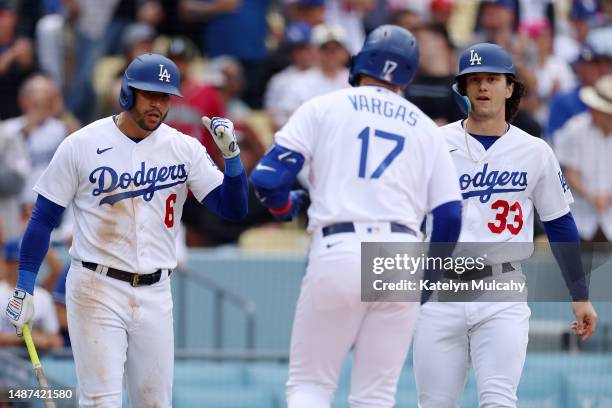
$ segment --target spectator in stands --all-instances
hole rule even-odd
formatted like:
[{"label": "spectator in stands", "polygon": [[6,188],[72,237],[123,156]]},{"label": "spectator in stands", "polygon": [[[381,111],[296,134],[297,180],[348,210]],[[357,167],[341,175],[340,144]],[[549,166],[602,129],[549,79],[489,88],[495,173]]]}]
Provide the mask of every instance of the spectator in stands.
[{"label": "spectator in stands", "polygon": [[265,42],[267,34],[267,16],[269,0],[252,0],[248,1],[226,0],[180,0],[179,5],[183,18],[187,20],[205,20],[201,30],[203,48],[206,55],[211,58],[228,55],[238,59],[244,70],[243,74],[245,86],[244,99],[251,107],[256,109],[261,108],[264,88],[263,80],[267,51]]},{"label": "spectator in stands", "polygon": [[566,35],[558,36],[555,40],[555,54],[563,58],[570,63],[574,61],[578,58],[582,47],[587,45],[590,28],[593,21],[597,19],[597,15],[599,11],[599,2],[596,0],[572,0],[569,17],[570,25],[570,32]]},{"label": "spectator in stands", "polygon": [[242,121],[247,119],[251,112],[251,108],[242,98],[245,88],[245,78],[244,69],[239,60],[230,56],[221,56],[211,60],[208,65],[206,77],[208,81],[213,84],[220,90],[225,106],[227,117],[233,121]]},{"label": "spectator in stands", "polygon": [[420,54],[417,75],[405,93],[406,98],[415,104],[437,123],[443,125],[460,119],[464,116],[459,109],[452,96],[451,85],[455,82],[456,66],[456,59],[451,41],[445,27],[437,22],[423,26],[415,32],[419,44]]},{"label": "spectator in stands", "polygon": [[284,94],[284,98],[278,102],[282,115],[288,117],[304,102],[316,96],[349,86],[347,64],[349,59],[349,55],[344,42],[344,31],[339,27],[322,24],[313,28],[311,41],[318,48],[319,58],[319,64],[312,69],[300,72],[296,74],[294,85]]},{"label": "spectator in stands", "polygon": [[312,27],[321,24],[325,21],[326,8],[325,4],[325,0],[285,0],[286,6],[286,12],[289,22],[302,22]]},{"label": "spectator in stands", "polygon": [[574,194],[575,201],[572,205],[572,211],[582,239],[589,242],[612,242],[612,77],[612,73],[597,81],[594,86],[585,86],[580,89],[579,96],[582,101],[588,107],[588,111],[579,114],[570,119],[555,137],[555,148],[569,186]]},{"label": "spectator in stands", "polygon": [[545,125],[549,115],[548,106],[551,97],[560,92],[568,92],[574,88],[576,83],[574,75],[569,65],[561,58],[553,54],[553,32],[550,23],[546,20],[540,20],[531,22],[521,26],[521,30],[532,40],[534,46],[535,58],[531,65],[537,79],[537,95],[540,105],[535,114],[538,121],[541,125]]},{"label": "spectator in stands", "polygon": [[32,207],[36,199],[37,194],[32,190],[38,179],[50,162],[58,146],[68,134],[65,124],[54,116],[57,110],[57,96],[59,92],[54,82],[48,78],[41,75],[35,75],[24,82],[19,92],[19,105],[23,113],[21,116],[4,121],[5,130],[20,135],[26,145],[31,165],[31,169],[27,176],[25,186],[21,195],[21,203],[28,207]]},{"label": "spectator in stands", "polygon": [[495,43],[507,49],[511,49],[515,39],[515,35],[518,25],[518,0],[482,0],[479,7],[475,30],[476,38],[473,42],[479,42],[486,41]]},{"label": "spectator in stands", "polygon": [[131,23],[125,27],[121,36],[120,45],[121,55],[103,57],[96,62],[94,69],[94,87],[96,92],[97,106],[100,113],[105,115],[121,111],[113,110],[112,108],[115,101],[110,96],[114,82],[119,78],[119,83],[128,64],[135,58],[140,55],[153,51],[153,44],[156,36],[156,32],[150,25],[142,23]]},{"label": "spectator in stands", "polygon": [[373,10],[375,6],[375,0],[327,0],[326,5],[325,24],[332,27],[336,26],[341,28],[344,33],[344,46],[351,55],[356,54],[362,47],[365,39],[364,20],[364,16]]},{"label": "spectator in stands", "polygon": [[[32,323],[32,336],[37,348],[43,350],[47,349],[60,348],[63,346],[63,341],[59,333],[59,325],[52,298],[50,294],[43,287],[38,287],[34,296],[34,302],[35,314]],[[4,263],[6,275],[0,283],[0,299],[5,308],[16,284],[18,276],[19,246],[19,240],[7,241],[4,245]],[[15,346],[23,344],[23,339],[16,335],[15,328],[8,320],[5,316],[0,316],[0,346]]]},{"label": "spectator in stands", "polygon": [[289,24],[285,33],[285,37],[283,45],[290,57],[291,64],[280,72],[272,76],[267,85],[264,101],[264,108],[270,112],[273,124],[275,128],[279,128],[287,121],[288,117],[282,105],[282,101],[287,100],[285,94],[292,92],[291,88],[296,85],[300,73],[304,72],[312,68],[318,64],[318,58],[317,47],[311,43],[311,27],[305,23],[299,22]]},{"label": "spectator in stands", "polygon": [[19,197],[25,184],[30,168],[30,161],[26,146],[21,137],[16,132],[10,132],[0,123],[0,225],[3,229],[0,233],[7,240],[17,239],[21,234],[21,213]]},{"label": "spectator in stands", "polygon": [[560,129],[570,118],[577,114],[587,110],[586,106],[579,97],[580,88],[584,86],[593,86],[597,80],[610,71],[610,55],[602,55],[597,53],[593,47],[587,44],[581,48],[577,58],[573,65],[579,84],[571,91],[554,96],[550,101],[549,108],[550,112],[547,127],[547,137],[553,139],[556,131]]},{"label": "spectator in stands", "polygon": [[2,96],[0,99],[0,120],[21,115],[17,101],[18,97],[18,90],[25,79],[32,74],[34,67],[34,59],[33,46],[31,40],[25,37],[17,37],[16,30],[17,16],[13,7],[14,2],[7,0],[0,0],[0,91]]},{"label": "spectator in stands", "polygon": [[78,118],[83,123],[88,123],[92,121],[96,108],[96,102],[92,85],[94,66],[100,58],[108,54],[115,54],[120,52],[122,34],[126,26],[135,21],[139,21],[145,24],[158,24],[160,16],[150,9],[161,8],[158,0],[111,0],[107,1],[89,0],[64,0],[64,4],[74,27],[75,41],[75,72],[69,83],[72,87],[68,90],[67,103],[69,108]]},{"label": "spectator in stands", "polygon": [[63,89],[65,73],[65,55],[64,51],[65,45],[64,37],[65,21],[63,2],[58,0],[19,0],[17,4],[18,21],[16,30],[17,36],[27,38],[33,42],[36,52],[39,68],[55,82],[59,88]]},{"label": "spectator in stands", "polygon": [[401,8],[393,12],[390,17],[389,24],[397,25],[406,29],[413,33],[415,33],[426,23],[426,19],[418,11],[413,9],[409,7],[404,7],[406,8]]},{"label": "spectator in stands", "polygon": [[430,4],[430,21],[434,23],[444,25],[442,26],[448,27],[450,19],[455,7],[455,0],[432,0]]},{"label": "spectator in stands", "polygon": [[219,150],[207,131],[202,127],[201,116],[216,117],[226,117],[224,98],[215,86],[199,81],[190,71],[190,63],[197,57],[196,47],[190,40],[184,37],[175,37],[170,39],[165,55],[177,65],[181,78],[181,84],[180,91],[184,98],[173,98],[173,106],[166,119],[167,124],[182,132],[195,138],[203,144],[219,168],[223,166],[223,161]]}]

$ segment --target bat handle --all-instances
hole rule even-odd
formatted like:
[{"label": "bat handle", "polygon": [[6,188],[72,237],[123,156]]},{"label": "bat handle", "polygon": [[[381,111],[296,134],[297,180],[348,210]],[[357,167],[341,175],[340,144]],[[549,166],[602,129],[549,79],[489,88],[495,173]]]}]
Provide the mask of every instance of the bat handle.
[{"label": "bat handle", "polygon": [[30,324],[29,322],[22,327],[24,341],[25,341],[29,356],[31,360],[33,366],[35,370],[41,367],[41,365],[34,343],[31,335]]},{"label": "bat handle", "polygon": [[[31,333],[30,324],[28,323],[22,326],[23,337],[28,351],[28,353],[31,361],[37,378],[41,387],[41,388],[49,390],[48,384],[42,370],[41,364],[32,338]],[[44,403],[45,408],[56,408],[56,403],[52,400],[45,400]]]}]

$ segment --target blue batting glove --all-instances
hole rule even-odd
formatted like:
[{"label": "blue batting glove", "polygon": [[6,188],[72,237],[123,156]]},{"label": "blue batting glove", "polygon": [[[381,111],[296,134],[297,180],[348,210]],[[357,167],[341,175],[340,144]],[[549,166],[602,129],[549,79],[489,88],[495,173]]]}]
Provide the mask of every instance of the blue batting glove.
[{"label": "blue batting glove", "polygon": [[303,190],[292,190],[289,195],[289,199],[285,207],[281,208],[273,209],[269,209],[270,212],[275,220],[283,222],[292,220],[299,212],[302,206],[307,195],[307,192]]}]

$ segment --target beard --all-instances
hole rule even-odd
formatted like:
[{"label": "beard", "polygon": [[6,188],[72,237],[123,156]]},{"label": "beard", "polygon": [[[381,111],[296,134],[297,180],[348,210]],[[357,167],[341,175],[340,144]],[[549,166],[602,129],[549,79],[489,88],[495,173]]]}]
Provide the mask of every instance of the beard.
[{"label": "beard", "polygon": [[147,125],[145,119],[145,117],[146,113],[141,115],[137,112],[134,112],[136,117],[134,119],[138,126],[143,130],[150,132],[152,132],[159,128],[166,118],[168,114],[168,112],[167,112],[161,117],[156,125],[152,127]]}]

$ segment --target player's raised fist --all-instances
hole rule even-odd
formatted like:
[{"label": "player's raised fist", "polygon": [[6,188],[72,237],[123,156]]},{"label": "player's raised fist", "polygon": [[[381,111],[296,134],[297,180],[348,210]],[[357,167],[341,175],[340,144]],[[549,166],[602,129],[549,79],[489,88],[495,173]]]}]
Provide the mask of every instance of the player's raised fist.
[{"label": "player's raised fist", "polygon": [[235,135],[233,123],[229,120],[224,118],[218,117],[209,118],[205,115],[202,119],[202,122],[212,135],[214,140],[222,153],[224,159],[229,159],[238,155],[240,151]]},{"label": "player's raised fist", "polygon": [[10,322],[16,327],[17,336],[22,336],[22,329],[23,325],[31,321],[33,317],[34,313],[33,296],[24,290],[17,288],[14,291],[12,296],[9,300],[6,310],[6,315]]}]

